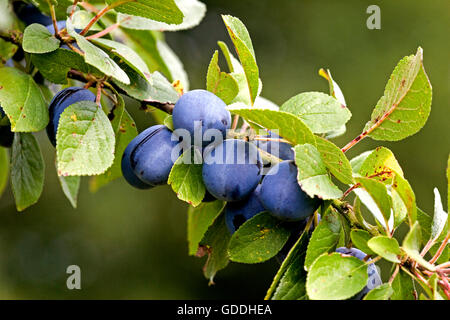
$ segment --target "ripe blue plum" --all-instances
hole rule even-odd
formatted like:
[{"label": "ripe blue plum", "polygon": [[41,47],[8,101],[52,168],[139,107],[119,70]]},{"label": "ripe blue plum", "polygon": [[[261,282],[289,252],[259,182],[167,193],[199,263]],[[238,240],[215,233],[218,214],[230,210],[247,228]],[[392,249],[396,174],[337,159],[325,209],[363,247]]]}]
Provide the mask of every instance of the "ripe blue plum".
[{"label": "ripe blue plum", "polygon": [[141,189],[148,189],[154,187],[146,183],[139,179],[136,175],[131,165],[131,154],[137,145],[145,139],[145,138],[158,128],[153,127],[149,127],[133,139],[127,146],[122,156],[121,165],[122,173],[126,181],[131,185],[136,188]]},{"label": "ripe blue plum", "polygon": [[96,98],[95,94],[88,90],[81,87],[69,87],[62,90],[55,95],[51,101],[49,107],[49,115],[50,119],[49,123],[46,128],[48,136],[53,146],[56,146],[56,135],[58,127],[60,117],[63,111],[69,106],[77,102],[82,101],[91,101],[95,102]]},{"label": "ripe blue plum", "polygon": [[182,95],[180,99],[176,103],[173,110],[173,123],[174,129],[184,129],[189,132],[191,139],[191,144],[195,144],[194,137],[194,133],[197,132],[201,134],[201,143],[204,148],[206,146],[213,141],[203,141],[203,136],[208,129],[217,129],[224,139],[226,135],[226,130],[230,128],[231,122],[231,117],[230,113],[226,108],[226,104],[218,97],[212,93],[205,90],[192,90]]},{"label": "ripe blue plum", "polygon": [[[261,141],[257,140],[255,143],[257,147],[269,153],[274,155],[283,160],[294,160],[295,155],[293,149],[291,145],[285,142],[269,141]],[[283,138],[273,132],[269,132],[269,135],[265,136],[268,138],[279,139]]]},{"label": "ripe blue plum", "polygon": [[[367,284],[359,293],[355,295],[352,299],[357,300],[361,300],[369,291],[382,284],[382,280],[374,263],[368,265],[368,280]],[[360,250],[356,248],[351,248],[341,247],[336,249],[336,252],[346,255],[350,255],[359,259],[359,260],[363,260],[367,255],[367,254]],[[369,258],[368,261],[372,261]]]},{"label": "ripe blue plum", "polygon": [[41,13],[37,7],[31,4],[27,4],[22,1],[14,1],[13,4],[14,11],[19,19],[23,21],[27,25],[34,23],[38,23],[43,25],[47,25],[53,22],[50,17]]},{"label": "ripe blue plum", "polygon": [[0,146],[4,147],[9,148],[11,147],[13,142],[14,134],[15,133],[11,132],[11,127],[9,126],[0,126]]},{"label": "ripe blue plum", "polygon": [[245,199],[240,201],[232,202],[227,203],[225,210],[225,215],[226,223],[227,227],[232,235],[243,223],[259,213],[265,211],[265,209],[262,205],[260,201],[258,196],[260,189],[261,185],[258,185],[255,190],[251,193],[249,197]]},{"label": "ripe blue plum", "polygon": [[257,186],[261,178],[260,172],[262,165],[260,156],[256,146],[243,140],[227,139],[223,143],[206,148],[204,154],[204,162],[202,172],[203,180],[207,189],[215,198],[229,202],[242,200],[250,195],[250,194]]},{"label": "ripe blue plum", "polygon": [[[172,152],[179,142],[178,140],[172,140],[172,132],[166,126],[160,125],[155,125],[142,133],[136,137],[137,141],[130,155],[131,167],[136,177],[146,184],[153,186],[161,185],[166,183],[172,167],[177,158],[172,159]],[[177,155],[181,155],[181,149]]]},{"label": "ripe blue plum", "polygon": [[293,161],[282,161],[269,170],[262,182],[262,186],[260,194],[260,199],[265,208],[273,215],[283,220],[288,220],[292,221],[301,220],[313,214],[320,205],[322,201],[317,198],[311,198],[302,190],[297,181],[297,168]]}]

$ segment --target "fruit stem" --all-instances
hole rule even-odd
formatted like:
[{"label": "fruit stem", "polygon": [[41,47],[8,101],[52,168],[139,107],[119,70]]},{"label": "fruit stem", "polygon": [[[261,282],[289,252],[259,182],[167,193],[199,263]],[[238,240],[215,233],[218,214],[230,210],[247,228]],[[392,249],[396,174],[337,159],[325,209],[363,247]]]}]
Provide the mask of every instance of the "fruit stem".
[{"label": "fruit stem", "polygon": [[233,121],[231,129],[234,130],[236,130],[238,123],[239,119],[239,115],[235,115]]},{"label": "fruit stem", "polygon": [[56,15],[54,6],[51,2],[50,0],[47,0],[47,2],[49,6],[52,22],[54,29],[54,33],[57,38],[60,38],[59,31],[58,29]]}]

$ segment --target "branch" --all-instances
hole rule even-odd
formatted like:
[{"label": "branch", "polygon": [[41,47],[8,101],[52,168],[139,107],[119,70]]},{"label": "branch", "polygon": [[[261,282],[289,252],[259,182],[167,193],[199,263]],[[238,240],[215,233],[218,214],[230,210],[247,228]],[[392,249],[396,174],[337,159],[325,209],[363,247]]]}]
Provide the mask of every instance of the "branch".
[{"label": "branch", "polygon": [[446,236],[444,240],[440,246],[438,250],[431,260],[430,259],[429,263],[433,264],[438,260],[446,246],[450,238],[450,231],[449,231]]}]

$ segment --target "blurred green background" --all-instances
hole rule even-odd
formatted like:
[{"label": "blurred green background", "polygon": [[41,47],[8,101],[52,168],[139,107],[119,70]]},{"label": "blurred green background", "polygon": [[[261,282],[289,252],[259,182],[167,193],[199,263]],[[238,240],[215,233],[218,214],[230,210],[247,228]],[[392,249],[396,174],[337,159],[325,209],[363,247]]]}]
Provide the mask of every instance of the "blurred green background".
[{"label": "blurred green background", "polygon": [[[263,83],[263,96],[279,104],[296,94],[306,91],[328,91],[328,84],[317,73],[320,67],[329,68],[342,90],[353,114],[345,136],[334,140],[340,147],[360,133],[397,62],[404,56],[415,53],[418,45],[424,48],[424,64],[433,87],[432,112],[425,127],[417,134],[398,143],[375,142],[367,138],[348,152],[349,158],[380,145],[390,148],[396,155],[415,191],[419,207],[432,215],[434,186],[439,188],[445,202],[446,188],[445,169],[450,148],[449,83],[449,56],[450,4],[449,0],[419,1],[376,1],[381,9],[381,30],[367,30],[366,25],[366,9],[373,1],[304,1],[276,0],[205,1],[209,10],[202,23],[193,30],[167,34],[166,39],[183,62],[190,77],[191,89],[204,88],[207,65],[219,39],[231,44],[219,14],[231,14],[242,19],[251,34]],[[186,205],[178,200],[169,187],[159,187],[149,191],[135,190],[120,179],[94,194],[89,193],[87,179],[82,182],[78,209],[73,210],[60,189],[54,166],[54,152],[44,133],[38,135],[46,159],[47,173],[43,195],[38,203],[21,214],[16,212],[11,189],[7,190],[0,200],[0,299],[49,299],[77,298],[120,299],[187,299],[262,298],[278,266],[275,260],[259,265],[231,265],[216,276],[216,285],[209,287],[201,272],[205,260],[187,255],[186,228]],[[69,291],[66,287],[66,267],[72,264],[80,265],[82,275],[82,290]],[[152,123],[152,117],[132,107],[131,111],[141,131]]]}]

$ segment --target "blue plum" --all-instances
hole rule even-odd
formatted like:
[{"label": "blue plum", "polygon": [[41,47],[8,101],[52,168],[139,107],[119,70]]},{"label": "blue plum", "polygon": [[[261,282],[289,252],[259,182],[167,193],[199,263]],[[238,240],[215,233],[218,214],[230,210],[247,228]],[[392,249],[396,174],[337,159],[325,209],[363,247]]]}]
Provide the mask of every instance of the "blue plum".
[{"label": "blue plum", "polygon": [[22,1],[14,1],[13,4],[14,11],[19,19],[23,21],[27,25],[34,23],[38,23],[43,25],[47,25],[53,22],[50,17],[41,13],[39,9],[35,6],[31,4],[27,4]]},{"label": "blue plum", "polygon": [[[153,186],[161,185],[166,183],[172,167],[177,158],[172,159],[172,152],[179,142],[177,140],[172,140],[173,133],[165,126],[161,125],[157,125],[152,127],[151,127],[136,137],[137,141],[130,155],[131,167],[136,177],[146,184]],[[177,155],[181,155],[181,149]]]},{"label": "blue plum", "polygon": [[217,199],[231,202],[242,200],[250,195],[250,194],[257,186],[261,178],[260,172],[262,165],[260,156],[256,146],[243,140],[227,139],[220,144],[206,147],[204,154],[204,162],[202,172],[203,180],[208,191]]},{"label": "blue plum", "polygon": [[261,185],[258,185],[255,190],[251,193],[249,197],[245,199],[240,201],[232,202],[227,203],[225,210],[225,215],[226,223],[227,227],[232,235],[243,223],[257,214],[266,210],[265,209],[260,202],[258,195],[260,190]]},{"label": "blue plum", "polygon": [[149,127],[133,139],[127,146],[122,156],[121,165],[122,173],[126,181],[131,185],[136,188],[141,189],[148,189],[154,186],[146,183],[139,179],[136,175],[131,165],[131,155],[136,146],[146,138],[150,134],[158,128],[153,127]]},{"label": "blue plum", "polygon": [[189,132],[191,139],[191,144],[195,144],[194,137],[194,133],[198,132],[202,134],[202,146],[205,147],[212,141],[203,141],[203,136],[208,129],[217,129],[224,139],[226,135],[226,130],[230,128],[231,122],[231,117],[230,113],[226,108],[226,104],[218,97],[212,93],[205,90],[192,90],[182,95],[180,99],[176,103],[173,110],[173,121],[174,129],[184,129]]},{"label": "blue plum", "polygon": [[293,161],[282,161],[269,170],[262,182],[262,186],[260,194],[260,199],[265,208],[273,215],[283,220],[295,221],[304,219],[313,214],[320,205],[322,201],[317,198],[311,198],[302,190],[297,181],[297,168]]},{"label": "blue plum", "polygon": [[[352,299],[357,300],[361,300],[369,291],[382,284],[382,280],[374,263],[368,265],[368,280],[367,284],[359,293],[355,295]],[[359,260],[363,260],[367,255],[367,254],[360,250],[356,248],[351,248],[341,247],[334,250],[337,252],[346,255],[350,255],[359,259]],[[369,258],[368,261],[372,261]]]},{"label": "blue plum", "polygon": [[62,113],[67,107],[77,102],[82,101],[91,101],[95,102],[96,98],[95,94],[88,90],[81,87],[69,87],[62,90],[55,95],[51,101],[49,107],[49,115],[50,119],[49,123],[46,128],[48,137],[53,145],[56,146],[56,135],[58,127],[59,120]]},{"label": "blue plum", "polygon": [[[257,140],[255,143],[257,147],[269,153],[274,155],[283,160],[294,160],[295,155],[291,145],[287,143],[283,142],[271,141],[261,141]],[[281,137],[273,132],[269,132],[269,133],[266,137],[268,138],[281,139]]]}]

